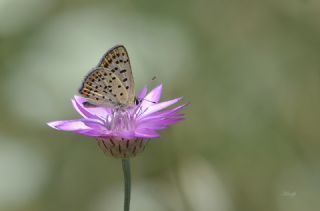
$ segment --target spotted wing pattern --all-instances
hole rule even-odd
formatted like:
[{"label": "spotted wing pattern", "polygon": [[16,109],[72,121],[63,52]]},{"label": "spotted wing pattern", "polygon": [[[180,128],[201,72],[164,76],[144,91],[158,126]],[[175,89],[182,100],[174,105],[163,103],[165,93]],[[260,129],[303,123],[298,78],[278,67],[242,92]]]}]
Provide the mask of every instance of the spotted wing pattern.
[{"label": "spotted wing pattern", "polygon": [[129,96],[127,90],[122,81],[121,82],[117,75],[105,68],[97,67],[90,72],[86,77],[79,91],[81,95],[87,98],[89,103],[95,105],[117,106],[118,105],[128,105]]},{"label": "spotted wing pattern", "polygon": [[109,50],[105,54],[100,61],[97,66],[105,68],[109,71],[115,74],[119,79],[127,91],[128,95],[128,105],[130,105],[134,104],[135,94],[135,86],[131,67],[129,57],[127,51],[123,45],[117,45]]}]

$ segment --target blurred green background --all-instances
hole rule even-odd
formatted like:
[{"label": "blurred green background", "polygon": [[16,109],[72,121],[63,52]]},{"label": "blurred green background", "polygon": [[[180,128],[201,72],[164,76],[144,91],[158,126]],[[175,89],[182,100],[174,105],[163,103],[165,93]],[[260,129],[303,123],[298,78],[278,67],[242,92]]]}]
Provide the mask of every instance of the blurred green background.
[{"label": "blurred green background", "polygon": [[[161,133],[162,137],[149,143],[145,152],[132,161],[133,186],[131,211],[288,211],[317,210],[320,206],[320,142],[320,94],[320,2],[316,0],[224,1],[220,0],[177,1],[125,0],[113,1],[91,0],[0,0],[0,80],[1,84],[0,157],[0,211],[51,211],[64,210],[90,211],[122,211],[123,191],[121,161],[104,155],[93,139],[70,133],[52,130],[46,125],[47,121],[80,118],[69,102],[89,69],[95,66],[104,52],[116,44],[124,44],[127,48],[131,58],[137,90],[149,83],[152,87],[162,82],[164,86],[164,100],[183,95],[186,102],[191,103],[184,112],[188,119]],[[150,83],[152,76],[157,76],[157,81]]]}]

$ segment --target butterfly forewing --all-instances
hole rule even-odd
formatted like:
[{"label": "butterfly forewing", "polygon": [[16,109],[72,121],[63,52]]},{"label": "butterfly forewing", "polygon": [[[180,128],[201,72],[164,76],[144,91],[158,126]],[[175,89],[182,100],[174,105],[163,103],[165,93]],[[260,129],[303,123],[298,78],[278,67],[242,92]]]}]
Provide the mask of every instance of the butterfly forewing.
[{"label": "butterfly forewing", "polygon": [[115,74],[120,81],[123,86],[127,91],[128,96],[128,100],[127,105],[131,105],[134,104],[135,92],[135,86],[131,67],[129,57],[127,51],[124,46],[120,45],[118,45],[109,50],[102,58],[99,63],[97,67],[102,67]]},{"label": "butterfly forewing", "polygon": [[90,72],[86,77],[79,91],[81,95],[87,98],[89,103],[96,105],[108,105],[106,106],[127,105],[129,97],[127,90],[123,84],[117,76],[117,75],[110,71],[105,68],[97,67]]}]

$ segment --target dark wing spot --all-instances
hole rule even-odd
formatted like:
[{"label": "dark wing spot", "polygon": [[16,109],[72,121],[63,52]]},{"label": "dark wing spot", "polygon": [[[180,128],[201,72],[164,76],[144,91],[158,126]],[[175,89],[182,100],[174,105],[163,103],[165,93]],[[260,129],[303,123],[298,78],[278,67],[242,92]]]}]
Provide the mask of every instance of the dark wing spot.
[{"label": "dark wing spot", "polygon": [[129,86],[126,86],[126,89],[129,89]]},{"label": "dark wing spot", "polygon": [[122,70],[121,69],[120,73],[125,73],[126,71],[126,69]]},{"label": "dark wing spot", "polygon": [[118,88],[121,88],[121,85],[118,85]]},{"label": "dark wing spot", "polygon": [[129,79],[125,78],[124,77],[123,82],[125,82]]},{"label": "dark wing spot", "polygon": [[117,77],[112,77],[112,80],[115,80],[116,78]]},{"label": "dark wing spot", "polygon": [[120,93],[120,96],[123,96],[123,93]]}]

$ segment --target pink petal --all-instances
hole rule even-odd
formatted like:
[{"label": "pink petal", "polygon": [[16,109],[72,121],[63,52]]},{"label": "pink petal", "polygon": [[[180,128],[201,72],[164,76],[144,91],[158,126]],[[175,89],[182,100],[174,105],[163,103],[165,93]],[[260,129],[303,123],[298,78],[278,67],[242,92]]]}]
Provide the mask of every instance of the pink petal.
[{"label": "pink petal", "polygon": [[164,111],[156,112],[151,115],[148,116],[141,119],[141,121],[148,120],[156,118],[171,118],[180,117],[184,115],[185,114],[180,114],[176,112],[178,112],[184,108],[184,107],[188,105],[189,104],[184,104],[179,106],[178,106],[172,109],[171,109]]},{"label": "pink petal", "polygon": [[146,108],[149,107],[149,106],[159,102],[162,92],[162,84],[160,84],[151,91],[150,92],[148,95],[143,98],[139,99],[142,100],[141,106],[142,108]]},{"label": "pink petal", "polygon": [[168,111],[159,112],[159,115],[166,116],[173,115],[180,111],[181,110],[186,106],[189,104],[183,104],[181,105],[180,105],[174,108],[167,110]]},{"label": "pink petal", "polygon": [[120,131],[122,132],[112,133],[112,136],[119,137],[126,139],[132,139],[136,137],[135,134],[135,132],[133,131]]},{"label": "pink petal", "polygon": [[169,125],[174,124],[183,120],[185,119],[183,118],[174,118],[170,119],[157,119],[150,121],[145,121],[139,124],[138,127],[139,128],[144,128],[156,130],[164,129],[168,127]]},{"label": "pink petal", "polygon": [[83,120],[82,120],[85,125],[92,129],[98,130],[101,131],[107,131],[106,127],[103,125],[104,124],[97,121],[94,121],[86,119],[85,119]]},{"label": "pink petal", "polygon": [[139,128],[140,129],[136,129],[135,134],[135,136],[145,138],[156,138],[161,136],[156,132],[153,130],[149,129]]},{"label": "pink petal", "polygon": [[111,134],[106,132],[102,133],[99,131],[90,129],[88,130],[83,130],[71,131],[77,134],[88,136],[93,137],[109,136],[107,135]]},{"label": "pink petal", "polygon": [[63,121],[56,121],[47,123],[49,126],[55,129],[60,130],[68,131],[83,130],[92,129],[86,125],[82,120],[65,120]]},{"label": "pink petal", "polygon": [[168,125],[164,125],[157,123],[148,123],[144,124],[139,125],[139,127],[137,128],[145,129],[160,130],[168,128]]},{"label": "pink petal", "polygon": [[53,128],[58,130],[69,131],[79,134],[83,135],[92,136],[101,136],[110,134],[110,131],[107,131],[105,127],[104,127],[100,124],[96,122],[89,122],[88,120],[84,119],[81,119],[77,120],[72,120],[56,121],[47,123],[49,126]]},{"label": "pink petal", "polygon": [[[104,119],[107,115],[111,113],[111,109],[106,107],[101,106],[93,107],[88,107],[88,108],[83,106],[83,103],[87,101],[86,99],[80,96],[75,95],[74,98],[76,104],[74,104],[75,109],[82,115],[90,116],[92,116],[87,118],[96,118],[98,117]],[[84,114],[83,111],[86,111]],[[80,111],[80,112],[78,111],[79,109]]]},{"label": "pink petal", "polygon": [[140,119],[147,116],[148,115],[161,110],[172,105],[176,103],[183,98],[180,98],[182,97],[174,99],[173,100],[167,101],[152,105],[147,108],[143,112],[139,117],[139,119]]},{"label": "pink petal", "polygon": [[139,92],[139,93],[137,97],[138,97],[139,100],[142,100],[146,95],[148,90],[146,86]]},{"label": "pink petal", "polygon": [[81,116],[85,118],[98,119],[98,116],[95,115],[89,112],[82,104],[82,103],[86,101],[82,100],[83,99],[85,99],[78,96],[75,96],[74,99],[71,100],[74,108]]},{"label": "pink petal", "polygon": [[137,125],[142,124],[150,122],[166,120],[172,120],[179,119],[184,117],[184,114],[176,114],[168,116],[163,116],[157,115],[155,116],[152,114],[144,118],[142,118],[136,121]]}]

